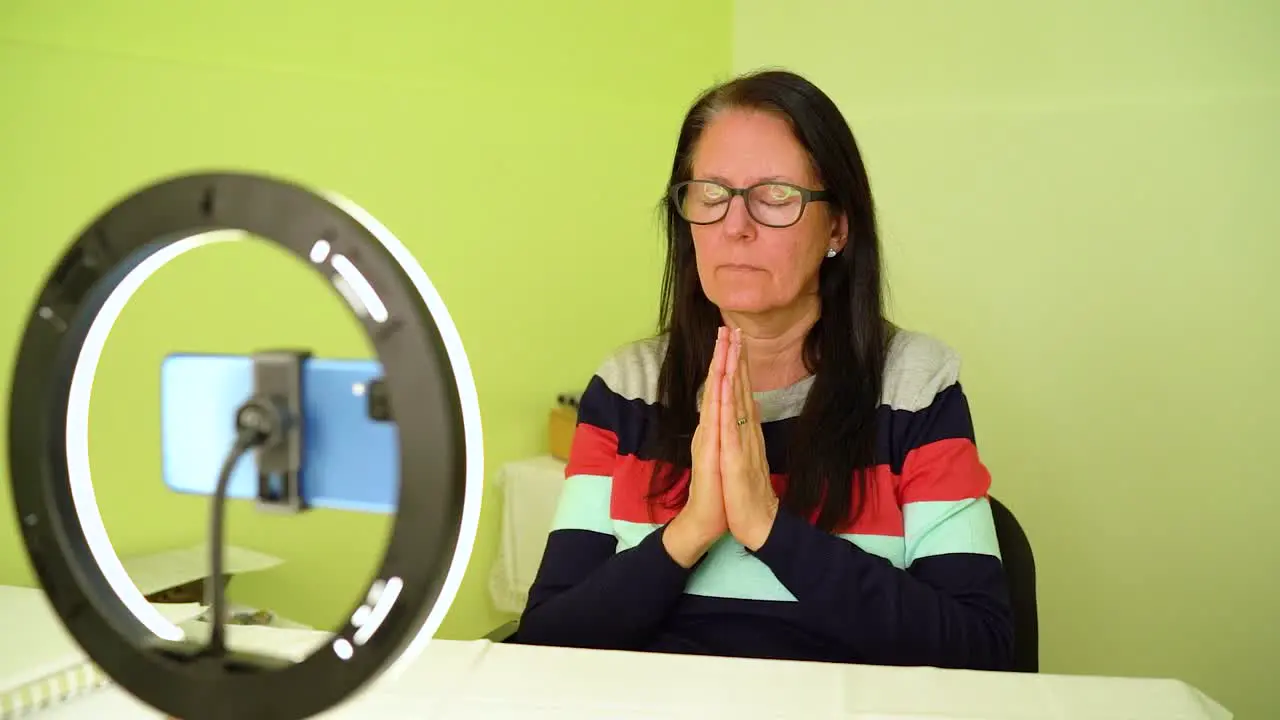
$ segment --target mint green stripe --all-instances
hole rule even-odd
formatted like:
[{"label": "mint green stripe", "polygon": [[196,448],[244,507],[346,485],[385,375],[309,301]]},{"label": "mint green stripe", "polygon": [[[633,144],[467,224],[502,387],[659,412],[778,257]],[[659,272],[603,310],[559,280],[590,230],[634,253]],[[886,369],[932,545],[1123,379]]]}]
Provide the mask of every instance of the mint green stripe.
[{"label": "mint green stripe", "polygon": [[647,536],[659,528],[659,525],[650,523],[642,523],[614,520],[613,519],[610,532],[618,538],[616,552],[621,552],[635,547]]},{"label": "mint green stripe", "polygon": [[[728,534],[714,544],[687,584],[685,592],[692,595],[736,599],[794,602],[795,598],[782,584],[765,564],[747,552],[744,547]],[[905,567],[903,539],[899,537],[856,534],[839,536],[868,552],[885,558],[897,567]],[[618,537],[617,552],[632,548],[660,526],[655,524],[614,521],[612,533]]]},{"label": "mint green stripe", "polygon": [[[795,601],[794,596],[781,584],[766,565],[748,553],[743,546],[729,535],[724,535],[714,544],[691,577],[685,588],[686,594],[737,599]],[[655,524],[614,521],[613,532],[619,539],[617,547],[618,552],[634,547],[660,526]]]},{"label": "mint green stripe", "polygon": [[744,547],[730,536],[726,534],[713,546],[686,587],[686,594],[726,598],[794,602],[795,598],[778,580],[771,570],[762,562],[749,554]]},{"label": "mint green stripe", "polygon": [[955,553],[971,553],[991,555],[1000,558],[999,547],[989,502],[985,497],[955,501],[908,502],[903,508],[906,544],[907,565],[920,558]]},{"label": "mint green stripe", "polygon": [[614,528],[610,516],[610,501],[613,483],[611,476],[593,475],[573,475],[566,479],[560,494],[552,524],[551,530],[571,529],[592,531],[612,535]]}]

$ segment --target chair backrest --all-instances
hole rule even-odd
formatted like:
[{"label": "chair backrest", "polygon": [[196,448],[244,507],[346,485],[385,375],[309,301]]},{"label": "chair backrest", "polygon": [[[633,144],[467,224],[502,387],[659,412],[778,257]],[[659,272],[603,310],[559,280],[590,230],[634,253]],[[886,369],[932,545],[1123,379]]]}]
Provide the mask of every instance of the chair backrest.
[{"label": "chair backrest", "polygon": [[1009,585],[1011,603],[1014,616],[1014,670],[1021,672],[1039,672],[1038,636],[1038,618],[1035,563],[1032,548],[1026,533],[1012,512],[992,496],[990,500],[998,542]]}]

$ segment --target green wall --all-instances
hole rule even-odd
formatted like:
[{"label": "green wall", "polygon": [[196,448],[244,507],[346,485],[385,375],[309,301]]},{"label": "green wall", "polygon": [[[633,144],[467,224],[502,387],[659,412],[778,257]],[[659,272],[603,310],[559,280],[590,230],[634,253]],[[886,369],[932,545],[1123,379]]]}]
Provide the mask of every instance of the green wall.
[{"label": "green wall", "polygon": [[[799,6],[743,0],[729,2],[507,3],[502,8],[370,0],[357,13],[316,3],[236,0],[206,7],[140,0],[71,8],[28,0],[7,0],[0,9],[0,346],[0,394],[6,395],[13,349],[37,285],[63,244],[94,214],[133,187],[179,171],[210,168],[257,169],[340,191],[368,208],[409,244],[448,301],[476,369],[490,466],[542,451],[544,413],[555,392],[579,386],[605,350],[650,329],[660,260],[652,204],[663,181],[680,113],[695,91],[733,66],[790,65],[812,76],[838,99],[862,141],[880,202],[897,320],[941,336],[961,350],[983,451],[1004,498],[1028,527],[1038,555],[1044,667],[1051,672],[1179,676],[1249,718],[1280,707],[1275,682],[1280,550],[1263,532],[1280,507],[1268,446],[1280,420],[1280,393],[1269,379],[1280,356],[1280,291],[1267,284],[1280,266],[1280,209],[1271,203],[1280,184],[1280,15],[1271,4],[1166,2],[1054,4],[813,2]],[[201,250],[164,269],[127,308],[108,345],[95,390],[90,442],[99,498],[108,527],[122,554],[199,541],[207,501],[168,494],[157,481],[157,363],[170,351],[248,352],[263,346],[304,344],[327,356],[367,356],[356,326],[320,281],[267,247],[244,243]],[[265,603],[309,623],[334,625],[371,569],[386,526],[385,518],[318,512],[304,518],[270,518],[236,507],[231,540],[285,556],[286,566],[237,585],[232,599]],[[484,588],[496,538],[496,498],[487,497],[478,553],[442,636],[472,637],[498,623]],[[0,518],[0,583],[31,581],[7,508]],[[252,312],[262,303],[278,303],[278,317]]]},{"label": "green wall", "polygon": [[[73,4],[8,0],[0,5],[0,196],[0,396],[6,397],[19,333],[42,278],[68,240],[93,216],[133,188],[174,173],[215,168],[259,170],[340,191],[386,223],[414,252],[449,305],[473,364],[481,397],[489,477],[501,462],[544,452],[546,415],[557,393],[581,386],[607,350],[652,328],[660,267],[655,216],[683,108],[700,88],[728,72],[730,4],[664,0],[609,5],[578,0],[493,5],[372,0],[358,4],[237,0],[210,5],[141,0]],[[199,250],[166,267],[136,295],[110,337],[93,391],[90,453],[103,518],[120,555],[197,543],[207,522],[207,499],[174,495],[160,485],[158,447],[158,363],[174,351],[252,352],[255,348],[303,345],[324,356],[368,357],[370,351],[353,320],[318,277],[265,244],[239,243]],[[389,523],[382,517],[321,511],[302,518],[270,518],[241,503],[230,515],[231,541],[283,556],[284,567],[233,584],[232,600],[264,604],[304,622],[334,627],[372,572]],[[487,576],[496,544],[497,497],[489,493],[474,562],[441,636],[473,638],[501,622],[487,598]],[[7,464],[0,464],[0,583],[32,581],[9,510]]]},{"label": "green wall", "polygon": [[1280,360],[1280,206],[1280,4],[1252,2],[901,3],[809,2],[803,12],[781,3],[740,0],[735,4],[734,69],[786,64],[809,75],[838,99],[863,147],[882,214],[896,319],[938,335],[961,350],[981,448],[994,474],[995,494],[1010,504],[1030,533],[1039,566],[1042,656],[1048,672],[1172,676],[1192,682],[1247,719],[1280,713],[1279,544],[1270,533],[1280,507],[1273,442],[1280,425],[1280,391],[1274,379]]}]

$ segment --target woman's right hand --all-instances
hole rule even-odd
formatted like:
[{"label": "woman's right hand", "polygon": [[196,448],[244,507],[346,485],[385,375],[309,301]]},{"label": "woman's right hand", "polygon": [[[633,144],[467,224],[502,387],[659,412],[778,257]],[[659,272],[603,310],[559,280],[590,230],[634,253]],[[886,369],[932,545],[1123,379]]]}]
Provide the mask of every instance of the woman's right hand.
[{"label": "woman's right hand", "polygon": [[719,327],[715,347],[700,405],[699,420],[692,442],[692,462],[690,484],[687,502],[664,532],[663,541],[668,552],[675,561],[685,568],[692,567],[728,529],[724,505],[720,473],[719,414],[722,380],[726,370],[729,340],[727,327]]}]

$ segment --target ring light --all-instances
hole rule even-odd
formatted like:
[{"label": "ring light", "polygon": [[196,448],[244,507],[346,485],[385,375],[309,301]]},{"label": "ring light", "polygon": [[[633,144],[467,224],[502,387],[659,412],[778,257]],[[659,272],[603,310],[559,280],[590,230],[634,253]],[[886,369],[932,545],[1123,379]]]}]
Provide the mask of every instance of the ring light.
[{"label": "ring light", "polygon": [[[137,191],[94,220],[60,259],[40,293],[27,323],[14,372],[10,408],[10,479],[17,517],[30,563],[63,624],[91,658],[121,687],[164,713],[187,720],[260,717],[309,718],[345,700],[383,672],[396,669],[420,652],[438,629],[457,592],[474,546],[484,479],[480,414],[474,380],[458,333],[437,291],[407,249],[369,214],[340,196],[316,193],[276,179],[244,174],[200,174],[169,179]],[[184,654],[174,649],[185,634],[147,603],[111,548],[93,493],[87,443],[90,390],[106,336],[130,296],[148,276],[181,253],[212,242],[239,239],[248,233],[276,243],[323,274],[350,305],[377,351],[401,438],[398,504],[389,542],[374,580],[330,642],[302,661],[272,669],[242,663],[242,659]]]}]

